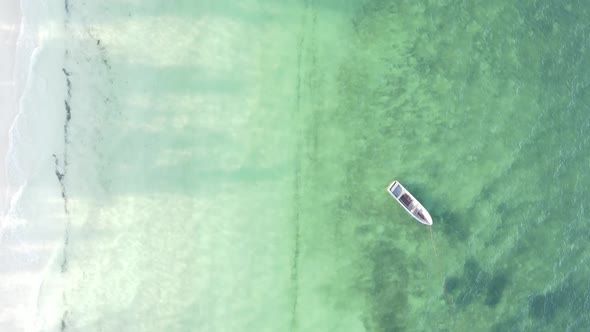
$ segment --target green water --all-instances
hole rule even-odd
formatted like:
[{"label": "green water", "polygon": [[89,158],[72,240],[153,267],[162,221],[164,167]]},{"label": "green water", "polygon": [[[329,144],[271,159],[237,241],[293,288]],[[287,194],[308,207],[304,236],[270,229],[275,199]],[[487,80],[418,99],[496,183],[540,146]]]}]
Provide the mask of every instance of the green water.
[{"label": "green water", "polygon": [[[71,331],[179,331],[584,331],[590,329],[590,279],[587,218],[589,173],[588,132],[590,125],[590,59],[588,53],[590,12],[583,3],[555,1],[308,1],[296,1],[138,2],[73,5],[65,30],[67,54],[64,67],[72,74],[72,115],[68,153],[69,240],[64,250],[68,268],[58,276],[63,286],[61,327]],[[433,244],[428,228],[413,221],[384,190],[393,179],[400,180],[428,208],[433,217]]]}]

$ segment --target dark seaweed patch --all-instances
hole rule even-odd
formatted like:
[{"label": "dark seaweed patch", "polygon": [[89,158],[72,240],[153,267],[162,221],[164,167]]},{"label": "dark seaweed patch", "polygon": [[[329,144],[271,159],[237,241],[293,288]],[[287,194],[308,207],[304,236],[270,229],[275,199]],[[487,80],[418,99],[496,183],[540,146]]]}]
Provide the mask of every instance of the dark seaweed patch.
[{"label": "dark seaweed patch", "polygon": [[[58,179],[58,180],[62,185],[63,188],[63,184],[62,182],[64,175],[63,173],[59,171],[59,161],[56,155],[54,154],[53,154],[55,166],[55,173]],[[62,191],[62,197],[63,195],[63,189]]]},{"label": "dark seaweed patch", "polygon": [[403,309],[407,307],[408,301],[406,293],[402,291],[393,292],[389,291],[378,295],[377,299],[379,303],[388,304],[378,309],[374,312],[374,319],[378,322],[381,329],[379,330],[386,332],[396,332],[405,330],[405,324],[403,318]]},{"label": "dark seaweed patch", "polygon": [[366,236],[370,235],[373,231],[373,226],[368,224],[363,224],[355,227],[355,234],[359,236]]},{"label": "dark seaweed patch", "polygon": [[433,216],[433,217],[437,222],[438,227],[447,237],[455,239],[463,242],[467,240],[470,234],[469,229],[469,225],[462,222],[462,218],[458,215],[449,211],[444,211],[444,208],[440,206],[433,206],[433,211],[443,211]]},{"label": "dark seaweed patch", "polygon": [[[66,273],[68,269],[68,263],[67,256],[65,256],[65,250],[64,253],[64,258],[60,266],[60,269],[61,273]],[[66,240],[65,242],[67,243],[68,241]]]},{"label": "dark seaweed patch", "polygon": [[[56,154],[52,155],[54,159],[55,167],[55,173],[61,188],[61,194],[64,204],[64,211],[67,217],[69,213],[68,206],[68,197],[67,193],[66,182],[68,162],[69,129],[71,118],[72,119],[70,102],[72,97],[71,94],[71,89],[70,72],[63,68],[62,71],[64,73],[66,81],[66,89],[67,95],[64,101],[65,112],[64,131],[64,144],[63,159],[61,163]],[[69,241],[69,220],[66,226],[64,239],[63,258],[61,265],[61,272],[65,273],[68,267],[67,252],[67,248]],[[65,56],[67,59],[68,53],[66,50]]]},{"label": "dark seaweed patch", "polygon": [[590,318],[588,315],[588,294],[590,294],[590,286],[587,277],[584,273],[578,273],[564,279],[549,291],[545,291],[534,294],[528,299],[528,315],[540,326],[553,325],[552,330],[566,330],[565,326],[567,326],[567,330],[576,331],[590,331]]},{"label": "dark seaweed patch", "polygon": [[444,290],[449,293],[452,293],[459,288],[461,283],[461,279],[457,277],[449,277],[444,279]]},{"label": "dark seaweed patch", "polygon": [[407,293],[399,290],[404,288],[409,277],[408,273],[403,264],[406,260],[405,254],[400,250],[392,246],[391,242],[385,241],[379,241],[371,252],[370,257],[373,262],[372,279],[372,284],[370,288],[370,293],[373,300],[372,320],[378,327],[378,331],[403,331],[405,328],[405,313],[407,309],[408,303]]},{"label": "dark seaweed patch", "polygon": [[67,321],[68,311],[65,311],[62,317],[60,324],[60,331],[63,332],[67,329]]},{"label": "dark seaweed patch", "polygon": [[[60,171],[60,165],[59,160],[55,154],[53,154],[55,166],[55,173],[61,188],[61,195],[63,199],[64,203],[64,210],[67,216],[68,212],[69,214],[68,207],[68,197],[66,191],[65,182],[64,184],[65,171]],[[63,258],[62,262],[60,266],[61,272],[64,273],[67,271],[67,253],[66,248],[68,244],[69,240],[69,222],[66,228],[64,239],[65,237],[64,243]]]},{"label": "dark seaweed patch", "polygon": [[498,273],[493,276],[488,284],[487,289],[486,297],[483,303],[489,306],[494,306],[498,304],[502,296],[502,294],[506,286],[507,286],[508,280],[507,276],[501,273]]},{"label": "dark seaweed patch", "polygon": [[68,200],[66,192],[66,189],[64,181],[65,175],[65,169],[61,171],[60,170],[60,164],[59,160],[55,154],[53,154],[54,161],[55,167],[55,173],[61,188],[61,195],[64,200],[64,210],[67,214],[68,210],[68,205],[67,207]]},{"label": "dark seaweed patch", "polygon": [[70,121],[71,119],[71,109],[69,104],[67,100],[64,100],[66,112],[66,121]]},{"label": "dark seaweed patch", "polygon": [[500,301],[505,289],[508,285],[509,279],[508,275],[502,272],[496,272],[492,275],[487,271],[482,268],[475,258],[471,257],[465,261],[462,275],[459,277],[455,276],[445,279],[444,290],[450,294],[455,294],[455,303],[460,307],[464,307],[472,303],[477,300],[481,301],[481,297],[485,294],[483,301],[485,305],[492,307],[496,306]]},{"label": "dark seaweed patch", "polygon": [[105,46],[102,44],[100,39],[95,39],[96,41],[96,45],[100,53],[101,59],[101,61],[105,67],[109,70],[111,70],[112,69],[110,63],[109,63],[107,54]]},{"label": "dark seaweed patch", "polygon": [[514,317],[510,317],[494,324],[491,329],[491,332],[517,332],[524,331],[524,330],[521,326],[523,322],[521,322],[523,321],[516,316]]},{"label": "dark seaweed patch", "polygon": [[299,211],[296,211],[296,216],[294,222],[295,232],[294,239],[294,249],[292,258],[291,275],[291,280],[293,301],[291,311],[292,318],[291,323],[291,328],[294,329],[296,328],[297,319],[297,315],[299,283],[299,270],[298,272],[299,267],[300,243],[300,228]]},{"label": "dark seaweed patch", "polygon": [[477,278],[481,270],[480,266],[474,258],[468,258],[466,262],[464,264],[464,277],[468,280],[466,281],[473,284],[477,282]]},{"label": "dark seaweed patch", "polygon": [[69,77],[66,78],[67,94],[68,98],[72,99],[71,98],[71,82],[69,78]]},{"label": "dark seaweed patch", "polygon": [[555,295],[552,293],[547,293],[545,294],[538,294],[533,296],[529,301],[529,312],[532,317],[538,319],[545,321],[551,321],[554,317],[558,307]]},{"label": "dark seaweed patch", "polygon": [[[294,205],[293,225],[294,229],[294,247],[291,265],[290,277],[292,298],[291,309],[291,314],[290,331],[296,330],[297,324],[298,298],[299,286],[299,269],[300,241],[301,205],[301,164],[299,161],[295,166],[293,189],[294,195],[293,199]],[[297,95],[296,109],[298,112],[300,108],[301,90],[301,72],[302,70],[300,60],[302,50],[299,48],[299,55],[297,85],[296,93]],[[301,154],[301,147],[298,145],[296,149],[297,160],[300,160]],[[299,43],[303,43],[303,35]]]},{"label": "dark seaweed patch", "polygon": [[105,57],[104,59],[103,57],[102,62],[108,69],[111,69],[111,67],[107,59]]}]

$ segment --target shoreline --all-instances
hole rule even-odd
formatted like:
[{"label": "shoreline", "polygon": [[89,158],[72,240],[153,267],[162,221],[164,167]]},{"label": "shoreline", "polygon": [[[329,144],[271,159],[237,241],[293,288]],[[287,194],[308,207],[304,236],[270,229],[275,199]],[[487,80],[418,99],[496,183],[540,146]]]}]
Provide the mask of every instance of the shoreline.
[{"label": "shoreline", "polygon": [[[18,73],[17,62],[17,49],[21,31],[21,26],[23,22],[23,15],[21,9],[21,4],[19,0],[8,0],[0,4],[0,42],[0,108],[3,112],[0,112],[0,154],[3,158],[0,164],[0,206],[3,217],[7,211],[10,198],[16,189],[10,187],[6,166],[7,162],[10,141],[9,132],[17,116],[19,100],[22,95],[23,91],[24,82],[19,82],[18,77],[26,76],[26,73]],[[0,226],[3,226],[5,220],[1,220]]]}]

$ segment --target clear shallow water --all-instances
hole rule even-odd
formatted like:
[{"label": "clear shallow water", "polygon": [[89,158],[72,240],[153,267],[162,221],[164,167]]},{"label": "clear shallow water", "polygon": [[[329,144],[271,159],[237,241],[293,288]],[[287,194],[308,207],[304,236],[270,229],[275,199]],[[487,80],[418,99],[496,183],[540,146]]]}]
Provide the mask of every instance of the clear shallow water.
[{"label": "clear shallow water", "polygon": [[[105,1],[58,4],[41,25],[49,37],[37,63],[31,91],[19,126],[29,139],[21,141],[20,160],[38,165],[20,202],[26,218],[55,225],[64,235],[38,299],[42,331],[223,331],[584,331],[590,327],[586,214],[589,182],[587,145],[590,122],[588,86],[588,11],[583,5],[544,1],[523,5],[501,2],[466,5],[459,2],[408,2],[352,1],[254,2],[178,3]],[[412,221],[383,190],[393,178],[402,181],[429,209],[434,218],[433,237],[438,255],[434,254],[428,229]],[[35,103],[46,105],[46,114]]]}]

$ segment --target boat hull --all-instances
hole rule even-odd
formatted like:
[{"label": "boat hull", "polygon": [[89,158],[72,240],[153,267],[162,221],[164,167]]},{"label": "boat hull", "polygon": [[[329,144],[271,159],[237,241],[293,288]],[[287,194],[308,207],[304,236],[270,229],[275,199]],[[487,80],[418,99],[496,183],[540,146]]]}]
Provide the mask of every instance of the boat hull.
[{"label": "boat hull", "polygon": [[432,218],[427,210],[403,185],[396,180],[391,183],[387,188],[387,190],[406,211],[416,220],[421,223],[425,225],[432,225],[433,223]]}]

